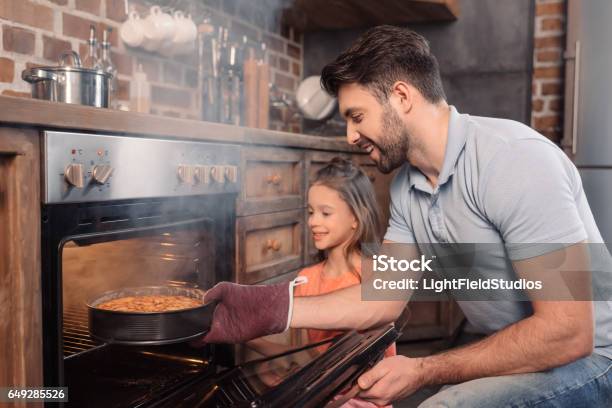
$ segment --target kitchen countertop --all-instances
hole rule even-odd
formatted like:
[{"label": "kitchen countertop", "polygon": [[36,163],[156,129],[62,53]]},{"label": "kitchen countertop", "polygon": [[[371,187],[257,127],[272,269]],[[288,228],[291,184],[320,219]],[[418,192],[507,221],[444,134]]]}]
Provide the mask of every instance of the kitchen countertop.
[{"label": "kitchen countertop", "polygon": [[36,127],[34,128],[72,131],[103,132],[116,135],[124,134],[159,137],[252,145],[295,147],[331,151],[362,152],[358,149],[348,145],[343,137],[323,137],[244,127],[193,120],[166,117],[162,116],[98,108],[18,97],[0,96],[0,123],[4,126]]}]

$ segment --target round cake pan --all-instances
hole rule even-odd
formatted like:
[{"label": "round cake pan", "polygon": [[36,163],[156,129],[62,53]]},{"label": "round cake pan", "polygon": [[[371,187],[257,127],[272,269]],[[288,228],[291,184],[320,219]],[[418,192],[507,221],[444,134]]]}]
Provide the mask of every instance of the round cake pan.
[{"label": "round cake pan", "polygon": [[96,307],[103,303],[114,299],[131,296],[165,295],[178,296],[184,296],[204,301],[204,291],[200,289],[168,286],[147,286],[128,288],[106,292],[88,302],[89,328],[91,336],[104,342],[131,345],[146,345],[167,344],[185,341],[196,338],[206,333],[210,327],[214,310],[217,303],[213,302],[192,308],[161,312],[130,312],[106,310]]}]

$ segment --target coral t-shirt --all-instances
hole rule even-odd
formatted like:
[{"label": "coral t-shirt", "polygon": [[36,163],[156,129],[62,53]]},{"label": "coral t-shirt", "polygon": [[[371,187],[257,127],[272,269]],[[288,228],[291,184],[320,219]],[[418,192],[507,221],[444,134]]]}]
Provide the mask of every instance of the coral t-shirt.
[{"label": "coral t-shirt", "polygon": [[[295,287],[294,296],[317,296],[355,285],[360,284],[360,279],[355,273],[348,271],[337,277],[328,277],[324,276],[323,269],[324,262],[305,268],[300,271],[299,276],[304,276],[308,278],[308,282]],[[344,331],[332,330],[307,329],[308,342],[315,343],[346,333]],[[394,342],[385,352],[384,357],[396,356],[396,347]],[[360,266],[357,264],[357,272],[360,272]],[[331,309],[330,313],[334,313]]]}]

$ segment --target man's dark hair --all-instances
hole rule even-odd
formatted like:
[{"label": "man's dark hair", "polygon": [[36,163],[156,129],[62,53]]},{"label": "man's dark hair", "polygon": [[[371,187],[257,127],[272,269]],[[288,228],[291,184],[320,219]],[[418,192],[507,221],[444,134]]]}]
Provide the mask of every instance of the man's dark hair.
[{"label": "man's dark hair", "polygon": [[429,102],[436,103],[445,98],[437,61],[434,55],[430,53],[429,44],[424,37],[409,29],[385,25],[370,28],[348,49],[338,56],[335,61],[325,66],[322,71],[321,82],[323,88],[332,95],[336,96],[341,85],[355,83],[365,86],[382,102],[386,101],[390,94],[394,83],[399,80],[407,81],[416,88]]}]

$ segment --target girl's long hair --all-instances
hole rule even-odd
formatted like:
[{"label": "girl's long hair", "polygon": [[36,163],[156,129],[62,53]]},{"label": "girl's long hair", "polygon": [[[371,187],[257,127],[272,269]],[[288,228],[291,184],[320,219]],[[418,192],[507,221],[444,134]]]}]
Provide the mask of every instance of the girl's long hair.
[{"label": "girl's long hair", "polygon": [[[329,164],[317,171],[310,185],[322,185],[337,191],[341,197],[350,208],[357,221],[357,227],[345,250],[344,255],[352,273],[356,274],[361,281],[360,275],[350,259],[350,254],[356,251],[363,254],[364,250],[364,244],[373,245],[375,249],[380,243],[382,235],[382,219],[372,183],[360,167],[345,159],[336,157],[331,160]],[[321,251],[320,256],[323,260],[325,254]]]}]

